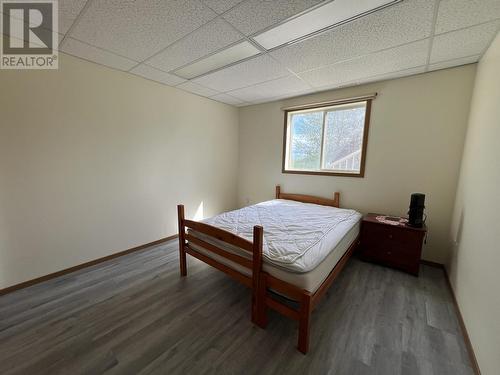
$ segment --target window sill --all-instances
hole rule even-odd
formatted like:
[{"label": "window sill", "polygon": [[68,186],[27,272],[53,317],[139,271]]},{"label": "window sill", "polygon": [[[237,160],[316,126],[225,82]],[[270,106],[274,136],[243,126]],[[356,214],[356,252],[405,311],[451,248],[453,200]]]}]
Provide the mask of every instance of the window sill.
[{"label": "window sill", "polygon": [[293,174],[314,175],[329,176],[348,177],[352,177],[363,178],[364,176],[364,171],[360,171],[359,173],[334,172],[324,171],[317,171],[295,170],[288,170],[282,169],[282,173],[287,174]]}]

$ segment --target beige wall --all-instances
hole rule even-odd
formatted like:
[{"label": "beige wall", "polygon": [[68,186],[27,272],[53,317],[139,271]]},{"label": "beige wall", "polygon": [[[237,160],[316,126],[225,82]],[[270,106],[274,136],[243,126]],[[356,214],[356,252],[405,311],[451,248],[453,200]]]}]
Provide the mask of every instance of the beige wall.
[{"label": "beige wall", "polygon": [[236,206],[236,191],[238,132],[238,112],[236,108],[61,54],[60,69],[56,71],[0,71],[0,289],[8,286],[171,235],[176,233],[176,204],[183,201],[191,218],[202,202],[205,215],[211,215]]},{"label": "beige wall", "polygon": [[480,367],[483,375],[498,374],[500,367],[500,273],[500,205],[498,198],[500,182],[500,33],[479,64],[473,95],[469,122],[453,219],[452,234],[453,251],[448,266],[449,275]]},{"label": "beige wall", "polygon": [[[323,93],[282,101],[246,107],[240,110],[240,154],[238,188],[239,206],[273,198],[275,184],[283,184],[284,191],[329,196],[334,191],[341,191],[341,206],[357,209],[364,213],[371,212],[405,215],[409,204],[410,192],[425,192],[430,232],[423,258],[443,263],[448,256],[450,221],[454,200],[475,71],[475,65],[468,66]],[[283,129],[283,114],[280,107],[368,94],[377,91],[379,95],[374,101],[369,135],[365,178],[281,174]]]}]

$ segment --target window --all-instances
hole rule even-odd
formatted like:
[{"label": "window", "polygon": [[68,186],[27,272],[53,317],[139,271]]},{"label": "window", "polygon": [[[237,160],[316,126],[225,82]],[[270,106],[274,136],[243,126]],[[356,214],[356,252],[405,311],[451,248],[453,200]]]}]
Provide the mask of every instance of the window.
[{"label": "window", "polygon": [[283,162],[283,173],[297,173],[363,177],[371,103],[372,98],[359,101],[346,100],[336,104],[325,104],[317,106],[300,107],[296,109],[285,109],[285,128]]}]

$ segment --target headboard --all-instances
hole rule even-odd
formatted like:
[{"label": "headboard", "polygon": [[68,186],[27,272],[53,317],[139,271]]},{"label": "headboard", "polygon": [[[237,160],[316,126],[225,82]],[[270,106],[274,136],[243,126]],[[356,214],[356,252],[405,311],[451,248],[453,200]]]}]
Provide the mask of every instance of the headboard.
[{"label": "headboard", "polygon": [[297,201],[305,203],[310,203],[328,206],[337,207],[337,209],[340,205],[340,192],[333,192],[333,199],[332,199],[300,194],[293,194],[285,193],[281,192],[280,185],[276,185],[276,199],[284,199]]}]

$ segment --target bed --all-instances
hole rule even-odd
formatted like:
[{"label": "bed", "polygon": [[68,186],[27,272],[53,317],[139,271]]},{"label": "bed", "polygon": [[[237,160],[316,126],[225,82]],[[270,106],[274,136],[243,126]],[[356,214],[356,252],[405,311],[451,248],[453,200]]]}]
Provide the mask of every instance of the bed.
[{"label": "bed", "polygon": [[309,347],[309,337],[310,315],[322,297],[344,266],[358,244],[361,214],[353,210],[339,208],[340,193],[334,193],[334,200],[298,194],[285,194],[276,186],[276,199],[221,214],[200,222],[184,219],[184,206],[178,205],[180,268],[181,276],[187,276],[186,253],[222,271],[252,289],[252,322],[265,329],[267,323],[267,309],[271,308],[299,323],[298,349],[305,354]]}]

